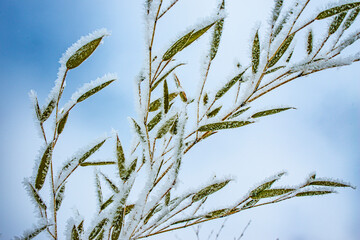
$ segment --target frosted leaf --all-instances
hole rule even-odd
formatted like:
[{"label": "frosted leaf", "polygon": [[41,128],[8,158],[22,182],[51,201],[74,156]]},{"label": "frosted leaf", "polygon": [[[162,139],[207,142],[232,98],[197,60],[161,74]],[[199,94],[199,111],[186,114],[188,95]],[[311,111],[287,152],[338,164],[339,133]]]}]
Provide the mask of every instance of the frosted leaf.
[{"label": "frosted leaf", "polygon": [[295,35],[294,33],[290,35],[289,35],[277,50],[270,60],[269,60],[268,64],[268,68],[269,68],[275,65],[280,59],[284,54],[289,47]]},{"label": "frosted leaf", "polygon": [[227,185],[230,181],[231,180],[227,180],[222,182],[213,184],[206,187],[202,189],[198,192],[192,197],[192,201],[195,202],[199,201],[204,198],[218,191]]},{"label": "frosted leaf", "polygon": [[252,69],[253,73],[256,73],[258,69],[260,58],[260,43],[259,38],[258,31],[257,31],[254,38],[253,42],[252,53]]},{"label": "frosted leaf", "polygon": [[198,131],[204,132],[209,131],[213,131],[227,129],[236,128],[241,127],[252,123],[254,122],[248,121],[225,121],[223,122],[213,123],[204,125],[200,127],[199,127]]},{"label": "frosted leaf", "polygon": [[353,9],[350,13],[348,17],[345,21],[343,27],[345,30],[349,28],[353,23],[356,19],[360,12],[360,7]]},{"label": "frosted leaf", "polygon": [[281,189],[274,189],[264,190],[260,192],[255,195],[251,196],[254,199],[258,199],[274,197],[279,196],[292,192],[293,192],[297,189],[292,189],[285,188]]},{"label": "frosted leaf", "polygon": [[275,5],[273,10],[272,25],[274,25],[278,18],[280,14],[283,4],[283,0],[275,0]]},{"label": "frosted leaf", "polygon": [[358,2],[354,3],[345,4],[340,6],[334,7],[332,8],[321,12],[316,18],[318,20],[324,19],[335,15],[349,10],[354,8],[360,6],[360,3]]},{"label": "frosted leaf", "polygon": [[53,143],[51,142],[47,147],[44,152],[41,159],[37,173],[37,175],[35,181],[35,187],[38,191],[39,190],[42,188],[45,181],[49,166],[51,161],[53,148]]},{"label": "frosted leaf", "polygon": [[309,56],[312,52],[313,50],[313,33],[311,29],[308,34],[307,41],[307,52]]},{"label": "frosted leaf", "polygon": [[55,206],[57,212],[59,210],[64,197],[65,189],[65,184],[67,183],[64,183],[58,191],[57,191],[55,199]]},{"label": "frosted leaf", "polygon": [[343,12],[341,13],[335,17],[329,28],[329,35],[334,34],[339,28],[341,24],[345,18],[347,14],[347,12]]}]

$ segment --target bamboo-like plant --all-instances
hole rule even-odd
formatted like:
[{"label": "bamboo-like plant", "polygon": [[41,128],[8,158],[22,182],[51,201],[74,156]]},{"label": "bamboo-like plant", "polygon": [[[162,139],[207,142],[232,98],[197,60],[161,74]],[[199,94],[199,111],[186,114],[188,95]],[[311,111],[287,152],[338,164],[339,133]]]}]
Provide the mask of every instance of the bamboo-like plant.
[{"label": "bamboo-like plant", "polygon": [[[184,155],[196,145],[220,132],[253,124],[263,117],[289,110],[294,107],[281,107],[250,113],[251,103],[277,88],[296,79],[324,70],[352,64],[360,60],[360,52],[350,55],[342,52],[360,39],[360,30],[348,34],[360,11],[360,1],[337,4],[316,14],[309,20],[304,20],[303,15],[311,0],[295,0],[289,8],[283,8],[283,0],[276,0],[266,31],[257,30],[252,37],[251,61],[246,65],[238,67],[236,74],[213,93],[207,89],[206,85],[212,64],[217,54],[226,17],[225,13],[226,5],[224,0],[220,2],[217,13],[207,21],[186,32],[165,51],[155,54],[153,50],[157,26],[180,0],[174,0],[166,7],[161,0],[146,0],[146,10],[144,16],[147,25],[146,42],[147,54],[144,67],[136,79],[138,116],[130,119],[134,142],[130,154],[126,154],[116,133],[111,138],[115,144],[116,154],[113,161],[92,161],[88,159],[110,138],[102,138],[80,151],[67,161],[57,173],[53,168],[53,153],[71,112],[80,103],[109,85],[117,79],[116,75],[108,74],[80,88],[62,108],[59,103],[66,85],[66,76],[69,71],[79,66],[94,52],[108,32],[103,29],[82,38],[67,50],[60,60],[58,77],[45,105],[41,108],[34,91],[30,92],[37,119],[37,124],[41,130],[44,142],[39,158],[35,162],[34,175],[23,182],[35,204],[40,222],[39,227],[23,235],[23,239],[32,239],[43,231],[50,238],[59,240],[58,225],[66,220],[57,218],[64,195],[66,185],[79,167],[113,165],[118,175],[118,179],[112,179],[99,170],[95,173],[97,205],[97,216],[92,220],[75,218],[68,224],[67,235],[68,239],[140,239],[232,215],[248,209],[281,202],[293,198],[331,194],[337,187],[353,187],[345,182],[317,177],[314,173],[302,183],[294,187],[278,188],[272,186],[286,173],[282,172],[269,178],[229,206],[210,211],[206,209],[207,199],[227,185],[233,179],[214,179],[206,185],[181,193],[174,190],[177,185]],[[191,96],[182,86],[183,80],[176,73],[185,65],[176,60],[176,56],[209,32],[211,33],[211,45],[206,58],[206,70],[200,82],[200,87],[195,96]],[[325,36],[317,36],[316,32],[311,30],[315,23],[326,27],[327,21],[331,21]],[[295,48],[295,42],[300,32],[307,32],[305,48]],[[50,181],[50,198],[44,200],[43,187],[46,180]],[[45,131],[44,124],[53,115],[55,125],[49,133]],[[140,193],[129,201],[129,196],[134,190],[134,185],[142,181]],[[102,180],[109,185],[111,194],[104,197],[101,185]],[[314,37],[322,40],[313,41]]]}]

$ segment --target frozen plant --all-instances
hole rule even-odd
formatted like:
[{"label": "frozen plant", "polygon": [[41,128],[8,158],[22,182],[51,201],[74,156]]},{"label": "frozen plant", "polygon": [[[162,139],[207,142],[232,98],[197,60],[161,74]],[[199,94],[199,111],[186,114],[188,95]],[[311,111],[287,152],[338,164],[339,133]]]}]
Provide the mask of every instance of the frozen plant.
[{"label": "frozen plant", "polygon": [[[68,221],[66,235],[67,239],[139,239],[196,225],[201,223],[228,216],[253,208],[277,203],[294,198],[323,195],[334,193],[336,188],[353,187],[348,183],[328,178],[318,178],[314,173],[297,186],[279,188],[273,186],[286,172],[280,172],[267,179],[227,207],[209,210],[207,199],[225,187],[232,179],[228,178],[216,178],[201,186],[182,192],[176,191],[184,155],[196,145],[219,132],[252,124],[264,117],[294,108],[282,107],[251,112],[252,103],[268,93],[291,81],[324,70],[348,65],[360,61],[360,52],[349,54],[343,52],[359,41],[360,29],[352,29],[360,10],[360,1],[340,1],[308,17],[303,16],[311,0],[293,0],[288,7],[283,7],[283,0],[276,0],[271,16],[264,31],[257,29],[251,38],[251,56],[248,63],[238,67],[234,76],[224,82],[223,87],[214,90],[208,89],[206,85],[213,62],[217,55],[226,18],[224,0],[220,1],[216,14],[185,32],[164,51],[154,53],[157,26],[180,0],[174,0],[166,7],[162,0],[145,0],[146,43],[147,55],[139,75],[136,79],[136,102],[138,116],[129,119],[133,134],[133,145],[131,151],[125,151],[116,132],[110,137],[102,137],[67,160],[58,172],[54,172],[52,152],[56,150],[56,144],[74,107],[116,80],[116,75],[108,74],[80,88],[62,108],[58,105],[65,87],[67,72],[79,66],[89,57],[108,33],[106,30],[99,30],[81,39],[67,50],[61,59],[58,77],[45,105],[40,108],[35,91],[31,92],[38,125],[43,137],[44,144],[36,161],[33,176],[25,180],[24,184],[37,208],[39,221],[35,229],[24,234],[23,239],[31,239],[43,232],[51,239],[62,239],[57,231],[59,223],[64,223],[65,219],[58,220],[58,215],[64,195],[66,184],[71,181],[71,176],[79,167],[113,165],[118,179],[112,179],[99,170],[95,174],[97,206],[97,213],[93,220],[75,216]],[[206,67],[195,96],[182,86],[184,81],[175,73],[185,66],[176,60],[176,55],[210,32],[211,44],[205,59]],[[90,161],[89,159],[110,138],[115,142],[115,159],[107,161]],[[50,199],[45,199],[42,192],[45,181],[50,181]],[[54,125],[51,132],[46,132],[43,125],[53,115]],[[312,29],[320,26],[328,30],[321,37]],[[105,196],[101,182],[107,183],[112,194]],[[298,36],[302,32],[306,33],[306,40]],[[306,42],[299,47],[295,43]],[[134,186],[141,186],[135,192]]]}]

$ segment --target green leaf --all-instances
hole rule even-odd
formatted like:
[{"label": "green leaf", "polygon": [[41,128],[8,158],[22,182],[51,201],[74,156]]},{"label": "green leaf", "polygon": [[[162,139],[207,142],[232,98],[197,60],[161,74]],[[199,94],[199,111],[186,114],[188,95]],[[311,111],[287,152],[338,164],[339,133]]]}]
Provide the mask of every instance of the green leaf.
[{"label": "green leaf", "polygon": [[294,109],[296,108],[289,107],[287,108],[280,108],[274,109],[258,112],[252,115],[251,118],[257,118],[266,116],[279,113],[283,111],[289,110],[290,109]]},{"label": "green leaf", "polygon": [[[151,102],[149,108],[149,112],[153,112],[159,109],[161,105],[162,99],[163,98],[159,98],[155,100],[156,101]],[[177,97],[178,93],[176,92],[172,93],[170,93],[169,96],[169,102],[170,102]]]},{"label": "green leaf", "polygon": [[287,59],[286,62],[289,63],[293,55],[294,51],[295,50],[292,50]]},{"label": "green leaf", "polygon": [[83,162],[98,150],[99,150],[101,146],[105,143],[106,139],[104,140],[103,140],[99,143],[98,143],[95,145],[89,150],[84,154],[82,156],[79,160],[79,164],[83,163]]},{"label": "green leaf", "polygon": [[113,79],[108,81],[107,81],[91,89],[79,97],[77,100],[78,103],[83,101],[88,98],[94,94],[98,92],[104,88],[109,85],[117,79]]},{"label": "green leaf", "polygon": [[103,202],[103,196],[102,192],[101,185],[98,173],[97,174],[96,172],[95,177],[96,193],[99,206],[99,208],[102,206]]},{"label": "green leaf", "polygon": [[109,200],[107,200],[101,205],[100,210],[101,212],[103,210],[110,205],[113,201],[113,199],[114,195],[113,195],[109,198],[107,199]]},{"label": "green leaf", "polygon": [[64,128],[68,118],[69,112],[67,112],[61,119],[59,122],[57,129],[57,132],[59,136],[62,132]]},{"label": "green leaf", "polygon": [[65,182],[61,187],[56,194],[55,203],[55,207],[57,212],[59,210],[64,197],[65,189]]},{"label": "green leaf", "polygon": [[259,200],[255,200],[253,199],[251,200],[244,205],[241,209],[245,209],[249,208],[253,206],[257,203],[259,202]]},{"label": "green leaf", "polygon": [[199,128],[198,131],[204,132],[209,131],[213,131],[225,129],[237,128],[240,127],[253,123],[254,122],[248,121],[223,121],[225,122],[221,122],[204,125]]},{"label": "green leaf", "polygon": [[285,68],[285,66],[278,66],[280,67],[276,67],[269,70],[265,72],[265,74],[269,74],[275,72],[280,69]]},{"label": "green leaf", "polygon": [[257,31],[254,38],[253,42],[252,53],[252,69],[253,73],[256,73],[258,69],[258,67],[260,60],[260,43],[259,38],[258,31]]},{"label": "green leaf", "polygon": [[218,191],[227,185],[230,181],[231,180],[227,180],[222,182],[213,184],[206,187],[201,190],[192,197],[192,202],[196,202],[199,201],[204,198]]},{"label": "green leaf", "polygon": [[37,97],[35,95],[34,99],[35,103],[34,104],[35,111],[37,119],[41,122],[41,118],[42,114],[40,108]]},{"label": "green leaf", "polygon": [[74,225],[72,229],[71,236],[71,240],[80,240],[80,236],[76,226]]},{"label": "green leaf", "polygon": [[222,107],[221,105],[220,107],[216,108],[205,115],[208,117],[209,118],[210,118],[214,117],[218,114]]},{"label": "green leaf", "polygon": [[154,214],[155,212],[156,207],[153,207],[149,213],[147,215],[144,220],[144,224],[146,224]]},{"label": "green leaf", "polygon": [[45,210],[46,210],[47,206],[46,205],[41,198],[37,191],[33,186],[32,184],[28,182],[28,184],[30,187],[31,192],[33,197],[39,206],[40,207]]},{"label": "green leaf", "polygon": [[343,26],[344,26],[344,30],[348,29],[353,23],[357,17],[360,12],[360,7],[353,9],[350,13]]},{"label": "green leaf", "polygon": [[168,81],[164,80],[163,89],[163,96],[164,102],[163,100],[164,113],[166,114],[168,112],[169,108],[169,95],[167,82]]},{"label": "green leaf", "polygon": [[152,118],[149,122],[147,126],[149,132],[161,121],[162,117],[162,112],[160,112]]},{"label": "green leaf", "polygon": [[224,208],[226,209],[221,209],[210,212],[205,215],[205,218],[220,218],[226,216],[231,210],[232,209]]},{"label": "green leaf", "polygon": [[157,133],[156,138],[160,139],[161,138],[169,131],[171,127],[174,123],[174,122],[177,117],[177,115],[174,115],[174,116],[167,120],[159,129]]},{"label": "green leaf", "polygon": [[276,52],[269,61],[267,67],[270,68],[274,66],[281,58],[284,54],[290,45],[295,35],[295,33],[289,35],[280,46],[277,50]]},{"label": "green leaf", "polygon": [[168,206],[170,202],[170,196],[171,198],[170,191],[168,191],[168,192],[165,196],[165,205]]},{"label": "green leaf", "polygon": [[276,1],[275,6],[273,12],[272,24],[274,24],[277,20],[280,14],[282,8],[283,2],[283,0],[276,0],[275,3]]},{"label": "green leaf", "polygon": [[27,240],[35,238],[35,237],[43,231],[49,226],[51,225],[44,225],[44,226],[34,229],[32,232],[28,233],[25,235],[24,235],[23,239]]},{"label": "green leaf", "polygon": [[316,18],[318,20],[324,19],[335,15],[349,10],[357,7],[360,6],[360,2],[355,2],[357,3],[351,3],[338,6],[321,12],[321,14],[320,12]]},{"label": "green leaf", "polygon": [[239,116],[245,112],[250,109],[250,107],[246,107],[248,108],[241,109],[233,114],[229,119],[231,119]]},{"label": "green leaf", "polygon": [[120,140],[118,136],[117,135],[116,149],[117,155],[116,153],[117,158],[117,162],[119,174],[120,178],[124,181],[125,181],[125,176],[126,178],[127,173],[125,165],[125,156]]},{"label": "green leaf", "polygon": [[146,140],[145,141],[145,136],[140,127],[137,123],[133,118],[131,118],[133,122],[134,126],[134,128],[139,137],[141,141],[141,142],[145,142]]},{"label": "green leaf", "polygon": [[323,186],[336,187],[348,187],[355,188],[351,186],[351,185],[338,182],[333,181],[329,181],[315,180],[317,181],[313,181],[307,184],[310,185]]},{"label": "green leaf", "polygon": [[309,56],[312,52],[313,50],[313,35],[312,31],[309,31],[307,41],[307,52]]},{"label": "green leaf", "polygon": [[113,161],[100,161],[96,162],[84,162],[79,165],[83,167],[90,166],[102,166],[109,165],[113,165],[116,163]]},{"label": "green leaf", "polygon": [[79,233],[83,233],[84,232],[84,228],[83,223],[84,225],[84,220],[82,220],[77,227],[77,229]]},{"label": "green leaf", "polygon": [[134,159],[132,163],[131,163],[129,168],[128,169],[126,173],[126,175],[125,175],[123,180],[126,181],[128,180],[130,176],[136,169],[137,162],[137,158],[135,159]]},{"label": "green leaf", "polygon": [[129,214],[135,206],[134,204],[130,204],[132,205],[127,205],[125,209],[125,215]]},{"label": "green leaf", "polygon": [[214,22],[197,31],[192,33],[189,39],[182,48],[181,50],[182,50],[191,44],[198,39],[212,27],[216,22]]},{"label": "green leaf", "polygon": [[177,132],[178,124],[178,116],[177,116],[173,124],[170,129],[170,133],[173,135],[176,135],[178,131]]},{"label": "green leaf", "polygon": [[40,162],[36,178],[35,183],[35,187],[38,191],[39,190],[42,188],[45,181],[49,166],[52,156],[53,147],[53,143],[51,142],[47,147],[44,152]]},{"label": "green leaf", "polygon": [[286,173],[283,172],[279,174],[275,178],[264,183],[259,186],[250,192],[249,196],[252,198],[256,198],[258,194],[265,190],[269,189],[273,184],[274,183],[282,176]]},{"label": "green leaf", "polygon": [[100,43],[102,39],[104,36],[101,37],[96,39],[86,44],[80,48],[70,57],[66,63],[66,67],[69,69],[72,69],[77,67],[84,61],[93,53]]},{"label": "green leaf", "polygon": [[298,193],[295,195],[296,197],[311,196],[315,196],[328,194],[335,193],[332,191],[305,191],[307,192],[302,192]]},{"label": "green leaf", "polygon": [[104,234],[105,230],[103,229],[102,229],[95,239],[96,240],[104,240]]},{"label": "green leaf", "polygon": [[[210,60],[212,61],[215,57],[217,53],[219,46],[222,34],[224,22],[224,19],[219,19],[215,24],[212,39],[210,51]],[[221,10],[225,9],[225,1],[223,0],[220,6],[218,14]]]},{"label": "green leaf", "polygon": [[162,58],[163,61],[167,61],[171,59],[179,52],[184,49],[184,47],[189,40],[194,31],[193,29],[192,31],[188,33],[175,42],[164,54]]},{"label": "green leaf", "polygon": [[169,74],[173,72],[176,68],[180,66],[185,65],[184,63],[181,63],[177,65],[172,68],[161,77],[157,80],[151,88],[151,92],[152,91],[165,79],[166,79]]},{"label": "green leaf", "polygon": [[343,12],[341,13],[335,17],[331,24],[329,28],[329,35],[331,35],[336,32],[339,28],[341,24],[345,18],[347,14],[347,12]]},{"label": "green leaf", "polygon": [[251,198],[258,199],[267,198],[279,196],[287,193],[295,191],[295,189],[271,189],[267,190],[264,190],[260,192]]},{"label": "green leaf", "polygon": [[208,102],[209,98],[207,93],[205,93],[205,95],[203,97],[203,105],[206,105]]},{"label": "green leaf", "polygon": [[89,236],[89,240],[91,240],[95,238],[100,232],[103,229],[104,225],[109,221],[107,220],[109,219],[105,218],[101,220],[94,228],[91,232]]},{"label": "green leaf", "polygon": [[243,72],[239,74],[233,78],[227,83],[226,83],[224,87],[217,92],[215,96],[215,99],[218,99],[222,97],[226,92],[230,90],[230,88],[234,86],[236,82],[241,81],[242,79],[242,77],[245,72],[244,70]]},{"label": "green leaf", "polygon": [[106,174],[101,173],[101,174],[108,184],[112,189],[115,193],[118,193],[119,191],[118,187],[109,179],[110,178],[105,175]]},{"label": "green leaf", "polygon": [[112,232],[111,239],[114,240],[118,240],[122,228],[124,215],[124,206],[122,205],[120,205],[117,209],[114,216],[112,224]]},{"label": "green leaf", "polygon": [[56,105],[56,103],[55,99],[52,99],[47,106],[43,111],[41,116],[40,118],[40,122],[42,123],[46,121],[50,116]]}]

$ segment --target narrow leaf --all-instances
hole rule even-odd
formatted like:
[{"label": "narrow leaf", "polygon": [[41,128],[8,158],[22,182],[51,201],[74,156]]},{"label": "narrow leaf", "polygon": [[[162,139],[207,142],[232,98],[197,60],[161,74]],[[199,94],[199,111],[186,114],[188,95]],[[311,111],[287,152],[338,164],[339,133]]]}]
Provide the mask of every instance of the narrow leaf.
[{"label": "narrow leaf", "polygon": [[47,106],[43,111],[40,119],[40,123],[41,121],[42,123],[46,121],[50,116],[56,105],[56,103],[55,99],[52,99]]},{"label": "narrow leaf", "polygon": [[283,172],[279,174],[278,174],[275,179],[270,180],[262,184],[250,192],[249,196],[252,198],[256,198],[257,195],[263,191],[269,189],[273,184],[274,183],[282,176],[286,173]]},{"label": "narrow leaf", "polygon": [[162,112],[160,112],[152,118],[149,122],[147,126],[149,132],[161,121],[162,117]]},{"label": "narrow leaf", "polygon": [[311,196],[325,195],[326,194],[335,193],[332,191],[305,191],[307,192],[302,192],[298,193],[295,195],[296,197]]},{"label": "narrow leaf", "polygon": [[61,119],[59,122],[59,124],[57,130],[59,136],[62,132],[64,128],[68,118],[69,112],[67,112]]},{"label": "narrow leaf", "polygon": [[245,112],[250,109],[250,107],[246,107],[248,108],[241,109],[233,114],[230,118],[231,119],[239,116]]},{"label": "narrow leaf", "polygon": [[118,187],[109,179],[110,178],[105,175],[106,174],[101,173],[101,174],[108,184],[112,189],[115,193],[118,193],[119,191]]},{"label": "narrow leaf", "polygon": [[100,210],[101,211],[105,209],[107,207],[113,202],[113,198],[114,196],[113,195],[101,205]]},{"label": "narrow leaf", "polygon": [[207,93],[205,93],[205,95],[203,97],[203,105],[206,105],[208,102],[209,98]]},{"label": "narrow leaf", "polygon": [[133,122],[134,126],[134,128],[139,137],[141,141],[141,142],[145,142],[145,138],[143,133],[140,127],[137,123],[133,118],[131,118]]},{"label": "narrow leaf", "polygon": [[295,191],[295,189],[271,189],[267,190],[264,190],[260,192],[251,198],[256,199],[268,198],[278,196],[291,192]]},{"label": "narrow leaf", "polygon": [[309,56],[312,52],[313,50],[313,35],[312,31],[309,31],[307,41],[307,52]]},{"label": "narrow leaf", "polygon": [[157,133],[156,138],[160,139],[161,138],[169,131],[174,122],[177,117],[177,115],[174,115],[174,116],[167,120],[159,129]]},{"label": "narrow leaf", "polygon": [[71,236],[71,240],[80,240],[80,236],[78,231],[75,225],[74,225],[72,229]]},{"label": "narrow leaf", "polygon": [[217,92],[215,96],[215,99],[218,99],[222,97],[226,92],[230,90],[230,88],[234,86],[236,82],[241,81],[242,79],[242,77],[245,72],[244,70],[243,72],[239,74],[233,78],[227,83],[226,83],[224,87]]},{"label": "narrow leaf", "polygon": [[260,201],[258,200],[253,199],[251,200],[244,205],[241,209],[245,209],[249,208],[253,206]]},{"label": "narrow leaf", "polygon": [[348,29],[353,23],[357,17],[360,12],[360,7],[353,9],[350,13],[350,14],[345,21],[343,27],[344,25],[344,30]]},{"label": "narrow leaf", "polygon": [[177,65],[172,68],[161,77],[157,80],[151,88],[151,92],[152,91],[165,79],[166,79],[169,74],[173,72],[176,68],[180,66],[185,65],[184,63],[181,63]]},{"label": "narrow leaf", "polygon": [[278,18],[280,14],[282,8],[283,2],[283,0],[276,0],[275,3],[276,1],[273,12],[272,25],[274,25]]},{"label": "narrow leaf", "polygon": [[168,206],[170,202],[170,196],[171,198],[170,194],[170,190],[165,196],[165,205]]},{"label": "narrow leaf", "polygon": [[179,52],[184,49],[184,45],[185,46],[187,42],[190,38],[194,31],[193,29],[192,31],[188,33],[175,42],[164,54],[162,58],[163,61],[167,61],[171,59]]},{"label": "narrow leaf", "polygon": [[336,187],[349,187],[354,188],[351,185],[338,182],[332,181],[323,181],[319,180],[317,181],[313,181],[308,184],[309,185],[323,186]]},{"label": "narrow leaf", "polygon": [[192,33],[189,39],[182,48],[181,50],[182,50],[191,44],[198,39],[210,29],[216,22],[214,22],[197,31]]},{"label": "narrow leaf", "polygon": [[105,143],[106,139],[104,140],[103,140],[99,143],[95,145],[89,150],[84,154],[82,156],[79,160],[79,164],[83,163],[83,162],[98,150],[99,150],[101,146]]},{"label": "narrow leaf", "polygon": [[96,39],[86,44],[80,48],[70,57],[66,63],[66,67],[69,69],[72,69],[77,67],[91,55],[95,50],[100,43],[103,37],[104,36],[101,37]]},{"label": "narrow leaf", "polygon": [[130,165],[129,169],[127,170],[126,175],[125,175],[123,180],[126,181],[128,180],[131,174],[135,171],[137,163],[137,159],[138,158],[134,159]]},{"label": "narrow leaf", "polygon": [[104,226],[108,221],[108,220],[109,219],[105,218],[99,222],[98,225],[97,224],[91,232],[89,236],[89,240],[91,240],[95,238],[100,232],[103,228]]},{"label": "narrow leaf", "polygon": [[279,61],[286,51],[290,45],[295,35],[295,33],[289,35],[280,46],[277,50],[276,52],[269,61],[267,66],[268,68],[272,67]]},{"label": "narrow leaf", "polygon": [[[159,98],[155,100],[156,101],[151,102],[149,108],[149,112],[153,112],[157,110],[161,107],[162,98]],[[169,102],[170,102],[177,97],[178,93],[176,92],[172,93],[170,93],[169,96]]]},{"label": "narrow leaf", "polygon": [[274,109],[258,112],[252,115],[251,118],[257,118],[266,116],[279,113],[283,111],[289,110],[290,109],[294,109],[296,108],[289,107],[287,108],[280,108]]},{"label": "narrow leaf", "polygon": [[324,19],[335,15],[349,10],[357,7],[360,6],[360,2],[354,2],[356,3],[352,3],[346,4],[329,9],[321,12],[316,18],[318,20]]},{"label": "narrow leaf", "polygon": [[114,240],[118,240],[122,228],[124,215],[124,209],[123,205],[120,205],[116,210],[113,220],[112,225],[112,232],[111,239]]},{"label": "narrow leaf", "polygon": [[25,240],[33,239],[34,238],[48,227],[50,225],[44,225],[44,226],[34,229],[33,231],[25,235],[23,238]]},{"label": "narrow leaf", "polygon": [[45,181],[49,166],[52,156],[53,145],[52,141],[47,147],[41,159],[37,174],[35,182],[35,187],[38,191],[39,190],[42,188]]},{"label": "narrow leaf", "polygon": [[345,18],[347,14],[347,12],[343,12],[341,13],[335,17],[331,24],[329,28],[329,35],[330,35],[336,32],[339,28],[341,24]]},{"label": "narrow leaf", "polygon": [[127,173],[125,166],[125,156],[120,140],[118,136],[117,135],[116,150],[118,170],[120,178],[124,181],[124,179]]},{"label": "narrow leaf", "polygon": [[91,89],[79,97],[77,100],[78,103],[83,101],[88,98],[94,94],[98,92],[104,88],[109,85],[117,79],[113,79],[108,81],[107,81]]},{"label": "narrow leaf", "polygon": [[97,174],[96,172],[95,177],[96,192],[99,209],[102,206],[103,202],[103,196],[102,192],[101,185],[98,173]]},{"label": "narrow leaf", "polygon": [[83,167],[90,166],[99,166],[112,165],[117,164],[113,161],[101,161],[97,162],[84,162],[79,165]]},{"label": "narrow leaf", "polygon": [[210,212],[209,213],[205,215],[205,218],[220,218],[226,216],[231,210],[232,209],[224,208],[226,209],[221,209]]},{"label": "narrow leaf", "polygon": [[38,101],[38,100],[35,94],[33,95],[35,95],[34,98],[34,106],[37,119],[41,122],[41,117],[42,115]]},{"label": "narrow leaf", "polygon": [[83,233],[84,232],[84,228],[83,223],[84,225],[84,220],[82,220],[77,227],[77,229],[79,233]]},{"label": "narrow leaf", "polygon": [[146,224],[154,214],[156,207],[152,208],[151,210],[145,218],[144,220],[144,224]]},{"label": "narrow leaf", "polygon": [[[219,46],[222,34],[224,22],[224,19],[221,19],[215,23],[212,39],[210,51],[210,60],[212,61],[215,57],[217,53]],[[220,6],[218,14],[224,9],[225,9],[225,1],[223,0]]]},{"label": "narrow leaf", "polygon": [[259,38],[258,31],[257,31],[253,41],[252,54],[252,72],[255,73],[257,72],[259,63],[260,61],[260,43]]},{"label": "narrow leaf", "polygon": [[196,202],[199,201],[204,198],[218,191],[227,185],[230,181],[231,180],[227,180],[222,182],[210,185],[204,188],[197,193],[192,197],[192,202]]},{"label": "narrow leaf", "polygon": [[163,103],[164,113],[166,114],[168,112],[169,108],[169,95],[167,82],[168,81],[164,80],[163,89],[163,99],[164,99]]},{"label": "narrow leaf", "polygon": [[222,106],[221,106],[217,108],[216,108],[213,110],[207,113],[206,116],[209,118],[215,117],[219,112],[221,110]]},{"label": "narrow leaf", "polygon": [[46,208],[46,205],[41,198],[37,191],[33,186],[32,184],[28,182],[28,184],[30,187],[31,192],[33,197],[37,203],[42,209],[46,210],[47,206]]},{"label": "narrow leaf", "polygon": [[55,203],[55,207],[57,212],[59,210],[64,197],[65,189],[65,182],[61,187],[56,194]]},{"label": "narrow leaf", "polygon": [[279,70],[283,68],[285,68],[285,66],[278,66],[280,67],[276,67],[269,70],[265,72],[265,74],[269,74],[277,71],[278,70]]},{"label": "narrow leaf", "polygon": [[213,131],[225,129],[237,128],[240,127],[253,123],[254,122],[248,121],[224,121],[226,122],[221,122],[204,125],[199,128],[198,131],[204,132],[205,131]]},{"label": "narrow leaf", "polygon": [[173,135],[176,135],[178,131],[177,127],[178,129],[178,116],[177,116],[173,124],[170,129],[170,133]]}]

